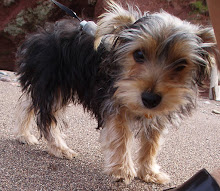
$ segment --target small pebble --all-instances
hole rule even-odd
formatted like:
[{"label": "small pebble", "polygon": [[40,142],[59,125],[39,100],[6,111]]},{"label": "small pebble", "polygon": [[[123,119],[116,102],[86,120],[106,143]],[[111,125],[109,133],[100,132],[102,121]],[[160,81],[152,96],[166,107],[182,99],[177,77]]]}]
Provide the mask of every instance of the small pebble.
[{"label": "small pebble", "polygon": [[216,114],[220,114],[220,111],[216,110],[212,110],[212,113]]}]

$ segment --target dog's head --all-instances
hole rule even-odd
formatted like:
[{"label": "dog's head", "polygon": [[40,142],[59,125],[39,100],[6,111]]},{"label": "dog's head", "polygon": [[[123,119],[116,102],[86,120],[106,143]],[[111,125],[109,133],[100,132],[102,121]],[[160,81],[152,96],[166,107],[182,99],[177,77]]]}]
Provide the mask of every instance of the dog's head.
[{"label": "dog's head", "polygon": [[139,10],[136,11],[129,6],[129,10],[125,10],[120,6],[113,2],[109,2],[110,9],[103,15],[98,23],[98,30],[96,34],[95,46],[98,47],[102,42],[111,53],[108,64],[114,66],[121,72],[112,72],[117,73],[115,86],[117,89],[114,95],[117,102],[123,107],[140,115],[153,116],[180,110],[184,106],[193,105],[193,101],[197,90],[197,86],[202,84],[203,80],[207,77],[210,66],[215,63],[216,42],[212,28],[204,28],[179,19],[163,11],[159,13],[150,14],[146,13],[142,15]]}]

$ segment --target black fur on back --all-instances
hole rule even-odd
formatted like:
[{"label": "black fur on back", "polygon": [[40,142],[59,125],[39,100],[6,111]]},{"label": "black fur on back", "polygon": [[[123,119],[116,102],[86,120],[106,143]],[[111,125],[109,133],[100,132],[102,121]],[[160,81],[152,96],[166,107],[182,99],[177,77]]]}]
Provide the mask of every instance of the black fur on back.
[{"label": "black fur on back", "polygon": [[81,30],[78,23],[66,19],[59,21],[54,24],[49,24],[45,29],[41,29],[38,33],[30,35],[17,52],[17,61],[19,80],[24,94],[27,94],[31,98],[32,104],[30,109],[34,109],[35,114],[37,118],[37,126],[46,138],[52,123],[57,123],[54,113],[60,109],[71,101],[82,104],[86,110],[88,110],[92,112],[98,120],[100,126],[102,125],[101,110],[102,103],[113,95],[114,91],[113,87],[114,79],[105,72],[106,67],[100,67],[102,62],[105,62],[105,59],[108,53],[102,45],[96,52],[94,49],[94,37],[88,35]]}]

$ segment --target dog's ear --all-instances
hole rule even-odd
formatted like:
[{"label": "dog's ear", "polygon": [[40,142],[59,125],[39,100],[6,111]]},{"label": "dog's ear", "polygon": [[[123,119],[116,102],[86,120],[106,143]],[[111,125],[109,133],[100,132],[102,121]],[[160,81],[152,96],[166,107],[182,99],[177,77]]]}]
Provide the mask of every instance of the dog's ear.
[{"label": "dog's ear", "polygon": [[211,28],[201,28],[197,31],[196,35],[198,36],[201,41],[199,43],[200,51],[198,50],[201,60],[198,59],[198,68],[196,76],[196,80],[198,84],[198,85],[202,85],[204,80],[210,77],[210,72],[211,68],[215,65],[219,65],[220,54],[218,49],[216,40],[213,28],[209,27]]},{"label": "dog's ear", "polygon": [[132,7],[128,6],[128,10],[126,10],[120,5],[111,0],[107,2],[108,6],[105,13],[100,16],[100,19],[97,24],[97,31],[95,37],[95,43],[94,43],[96,50],[100,44],[103,37],[111,41],[119,32],[133,24],[141,14],[139,10],[135,11]]}]

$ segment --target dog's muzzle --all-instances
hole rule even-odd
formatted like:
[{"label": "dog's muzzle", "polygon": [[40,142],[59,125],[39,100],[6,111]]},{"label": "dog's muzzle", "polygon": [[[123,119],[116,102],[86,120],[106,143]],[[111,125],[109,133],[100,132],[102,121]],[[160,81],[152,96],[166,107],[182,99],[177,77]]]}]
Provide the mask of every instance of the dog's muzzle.
[{"label": "dog's muzzle", "polygon": [[143,92],[141,96],[142,97],[142,101],[145,107],[149,109],[151,109],[157,106],[161,101],[162,97],[160,95],[150,92],[146,92],[148,91],[144,92]]}]

